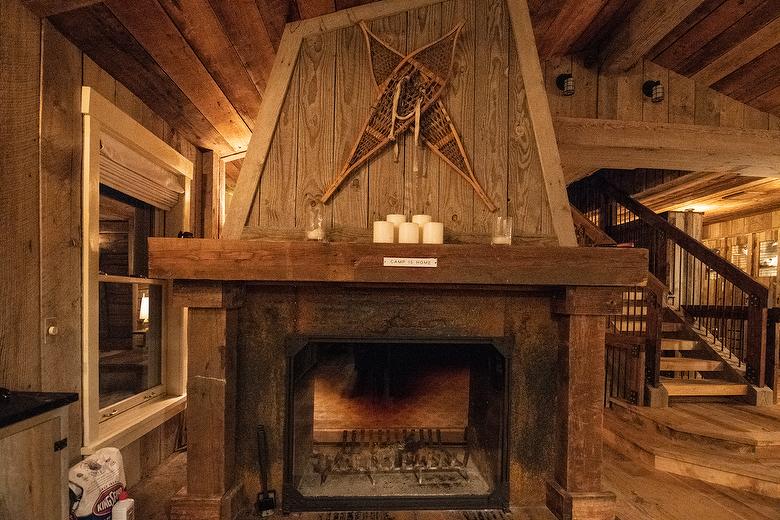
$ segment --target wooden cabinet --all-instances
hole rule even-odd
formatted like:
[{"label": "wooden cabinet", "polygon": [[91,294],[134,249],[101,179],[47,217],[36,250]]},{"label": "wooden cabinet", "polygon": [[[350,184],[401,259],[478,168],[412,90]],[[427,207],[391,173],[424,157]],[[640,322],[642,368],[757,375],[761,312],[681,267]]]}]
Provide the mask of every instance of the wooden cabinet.
[{"label": "wooden cabinet", "polygon": [[0,520],[67,520],[69,506],[67,486],[68,458],[67,442],[61,442],[67,438],[68,426],[67,405],[1,428],[0,429]]}]

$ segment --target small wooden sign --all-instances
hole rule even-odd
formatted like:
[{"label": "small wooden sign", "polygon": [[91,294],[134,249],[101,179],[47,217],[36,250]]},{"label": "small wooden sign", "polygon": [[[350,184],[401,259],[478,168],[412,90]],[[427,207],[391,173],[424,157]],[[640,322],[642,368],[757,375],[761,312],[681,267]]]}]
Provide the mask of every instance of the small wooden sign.
[{"label": "small wooden sign", "polygon": [[410,258],[388,257],[384,257],[384,266],[389,267],[406,267],[429,268],[434,268],[438,267],[438,258]]}]

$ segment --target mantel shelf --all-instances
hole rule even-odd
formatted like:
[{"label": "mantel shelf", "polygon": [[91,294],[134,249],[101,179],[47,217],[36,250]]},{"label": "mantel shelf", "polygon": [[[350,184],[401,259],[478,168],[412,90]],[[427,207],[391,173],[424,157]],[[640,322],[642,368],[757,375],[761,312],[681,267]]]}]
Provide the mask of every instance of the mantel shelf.
[{"label": "mantel shelf", "polygon": [[[149,278],[185,280],[204,280],[279,283],[350,283],[527,286],[642,286],[647,283],[648,255],[644,249],[500,246],[472,244],[419,245],[297,241],[273,242],[269,241],[151,238],[149,242]],[[384,267],[384,257],[419,258],[436,258],[438,266],[434,268],[400,267]]]}]

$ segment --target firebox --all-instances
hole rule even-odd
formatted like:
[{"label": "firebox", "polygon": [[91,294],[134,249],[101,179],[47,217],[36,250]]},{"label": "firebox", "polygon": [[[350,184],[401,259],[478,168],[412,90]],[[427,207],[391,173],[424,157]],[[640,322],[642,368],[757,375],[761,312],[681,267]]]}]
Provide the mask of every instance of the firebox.
[{"label": "firebox", "polygon": [[290,511],[441,509],[475,509],[508,508],[509,480],[508,458],[511,338],[441,339],[395,339],[325,338],[296,336],[289,342],[287,410],[284,475],[284,509]]}]

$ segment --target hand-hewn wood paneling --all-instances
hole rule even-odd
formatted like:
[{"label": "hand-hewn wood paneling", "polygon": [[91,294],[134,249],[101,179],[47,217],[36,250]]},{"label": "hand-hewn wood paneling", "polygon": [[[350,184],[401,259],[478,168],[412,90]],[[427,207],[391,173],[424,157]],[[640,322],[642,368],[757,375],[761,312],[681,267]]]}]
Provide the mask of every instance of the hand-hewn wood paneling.
[{"label": "hand-hewn wood paneling", "polygon": [[[398,140],[399,156],[396,162],[390,145],[364,167],[350,177],[326,207],[326,224],[340,230],[370,227],[370,221],[384,219],[388,213],[427,213],[444,222],[449,232],[489,234],[493,216],[509,214],[518,218],[516,235],[551,236],[550,215],[518,61],[510,66],[510,20],[505,0],[447,0],[371,21],[372,32],[404,54],[432,42],[462,20],[466,23],[456,50],[452,76],[442,99],[461,137],[476,175],[500,210],[491,214],[466,182],[424,146],[417,149],[419,172],[413,172],[415,145],[410,133]],[[363,125],[377,93],[370,71],[367,48],[359,28],[352,26],[304,39],[295,73],[300,75],[287,98],[297,105],[297,121],[280,122],[273,138],[271,159],[281,163],[277,172],[267,163],[248,223],[279,230],[305,226],[305,199],[317,196],[341,168]],[[273,215],[285,215],[294,207],[295,219],[269,217]],[[290,140],[287,131],[296,132],[297,139]],[[282,186],[284,193],[268,192]],[[596,80],[594,74],[591,85],[595,94]]]},{"label": "hand-hewn wood paneling", "polygon": [[40,86],[40,49],[41,27],[39,19],[17,1],[0,2],[0,58],[0,155],[2,159],[3,188],[0,192],[0,248],[3,268],[0,272],[0,344],[0,380],[4,386],[19,390],[39,390],[41,385],[40,346],[39,211],[38,147],[39,143],[38,125]]},{"label": "hand-hewn wood paneling", "polygon": [[[442,28],[451,27],[461,19],[465,22],[455,55],[451,80],[443,96],[443,101],[460,135],[466,150],[473,151],[475,139],[474,112],[475,108],[473,95],[468,95],[475,90],[475,3],[469,0],[452,0],[442,4]],[[473,218],[473,190],[466,182],[453,176],[448,168],[442,168],[440,172],[439,198],[440,216],[446,228],[456,231],[471,231]]]},{"label": "hand-hewn wood paneling", "polygon": [[[360,132],[361,126],[368,116],[370,104],[374,101],[375,86],[366,67],[367,57],[364,37],[359,27],[356,26],[339,31],[337,38],[335,96],[335,125],[334,166],[339,169],[349,157],[354,145],[354,136]],[[333,222],[339,222],[346,226],[365,227],[368,222],[368,164],[356,171],[335,195],[333,201]]]},{"label": "hand-hewn wood paneling", "polygon": [[[296,227],[305,228],[307,220],[307,206],[317,202],[333,176],[331,172],[335,171],[333,153],[334,147],[335,87],[335,63],[337,34],[333,32],[310,36],[302,44],[299,57],[300,91],[298,98],[299,109],[298,128],[298,146],[296,208]],[[332,205],[327,205],[324,218],[326,227],[332,223]]]}]

